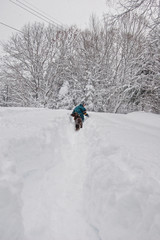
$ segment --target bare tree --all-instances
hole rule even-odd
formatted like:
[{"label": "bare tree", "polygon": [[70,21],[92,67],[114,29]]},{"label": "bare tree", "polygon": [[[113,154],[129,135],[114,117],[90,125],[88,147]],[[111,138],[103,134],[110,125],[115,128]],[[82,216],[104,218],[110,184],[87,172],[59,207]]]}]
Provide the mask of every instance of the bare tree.
[{"label": "bare tree", "polygon": [[58,68],[55,64],[55,60],[59,55],[59,50],[57,47],[58,42],[60,38],[59,34],[56,29],[50,26],[45,28],[43,24],[36,23],[33,25],[28,25],[23,28],[24,34],[19,34],[13,35],[9,42],[3,45],[6,55],[3,59],[3,69],[2,74],[9,83],[10,83],[8,87],[11,88],[12,94],[17,96],[16,103],[24,106],[37,106],[46,105],[54,92],[56,85],[55,83],[57,79],[58,73]]},{"label": "bare tree", "polygon": [[156,25],[159,25],[160,23],[160,0],[133,0],[135,1],[129,0],[120,0],[119,2],[122,8],[122,13],[116,16],[118,17],[122,17],[122,16],[131,12],[137,13],[140,16],[142,16],[148,19],[148,26],[152,28]]}]

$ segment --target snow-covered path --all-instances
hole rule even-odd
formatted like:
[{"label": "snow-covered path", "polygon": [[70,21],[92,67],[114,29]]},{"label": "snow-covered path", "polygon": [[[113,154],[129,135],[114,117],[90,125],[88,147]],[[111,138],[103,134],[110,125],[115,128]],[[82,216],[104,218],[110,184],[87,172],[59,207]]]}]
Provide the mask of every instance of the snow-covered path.
[{"label": "snow-covered path", "polygon": [[100,113],[90,113],[90,117],[84,124],[84,128],[77,132],[73,130],[73,125],[69,120],[69,111],[63,110],[28,109],[8,109],[0,108],[0,130],[1,134],[0,141],[0,171],[1,175],[0,182],[0,239],[7,240],[111,240],[156,240],[160,238],[160,144],[160,115],[141,113],[134,113],[126,115],[120,115]]},{"label": "snow-covered path", "polygon": [[[23,178],[22,200],[23,204],[22,213],[25,229],[25,235],[27,240],[43,240],[51,239],[62,240],[81,239],[86,240],[90,239],[94,240],[95,233],[86,220],[84,212],[84,196],[83,192],[87,171],[86,158],[87,160],[87,151],[85,133],[82,128],[81,132],[75,132],[73,125],[69,120],[69,113],[66,111],[47,111],[43,110],[27,111],[14,111],[11,109],[8,113],[9,116],[12,112],[12,118],[8,117],[4,121],[7,127],[11,127],[11,132],[5,128],[7,132],[13,136],[10,141],[3,144],[10,149],[8,158],[12,159],[16,164],[17,173]],[[23,120],[23,112],[27,119],[26,125]]]},{"label": "snow-covered path", "polygon": [[[30,175],[30,171],[28,172],[29,176],[27,181],[24,181],[28,184],[29,179],[29,188],[32,184],[33,188],[32,193],[24,186],[23,195],[24,201],[29,198],[28,193],[32,195],[30,201],[31,206],[28,208],[28,201],[24,208],[24,218],[27,220],[26,225],[27,227],[26,232],[30,233],[27,239],[54,239],[59,240],[63,239],[68,240],[75,239],[80,240],[95,239],[92,232],[93,231],[86,221],[84,210],[84,200],[83,187],[85,182],[87,171],[86,161],[87,155],[85,144],[84,132],[74,133],[73,126],[69,122],[68,114],[59,119],[52,125],[57,124],[52,130],[52,127],[45,132],[46,149],[43,155],[47,156],[50,148],[52,158],[56,162],[50,161],[52,162],[46,165],[45,169],[36,169],[38,177],[35,177],[35,173]],[[28,211],[29,208],[34,209],[33,213]],[[34,220],[34,226],[32,221],[29,220],[33,218]],[[43,147],[43,143],[41,147]]]}]

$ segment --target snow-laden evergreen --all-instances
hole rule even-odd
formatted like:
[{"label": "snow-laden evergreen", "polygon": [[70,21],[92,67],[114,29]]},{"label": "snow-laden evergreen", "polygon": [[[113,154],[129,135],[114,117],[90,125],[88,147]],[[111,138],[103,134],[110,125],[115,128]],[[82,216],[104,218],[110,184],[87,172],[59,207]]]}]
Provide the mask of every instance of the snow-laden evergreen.
[{"label": "snow-laden evergreen", "polygon": [[[56,110],[21,108],[0,108],[0,217],[0,239],[5,240],[86,240],[122,240],[126,239],[135,240],[156,240],[160,238],[160,163],[159,159],[160,153],[160,116],[152,113],[137,112],[125,115],[88,112],[91,116],[84,121],[84,126],[79,132],[75,132],[73,122],[69,119],[70,111],[64,110]],[[63,87],[61,91],[61,98],[66,92],[67,88]]]}]

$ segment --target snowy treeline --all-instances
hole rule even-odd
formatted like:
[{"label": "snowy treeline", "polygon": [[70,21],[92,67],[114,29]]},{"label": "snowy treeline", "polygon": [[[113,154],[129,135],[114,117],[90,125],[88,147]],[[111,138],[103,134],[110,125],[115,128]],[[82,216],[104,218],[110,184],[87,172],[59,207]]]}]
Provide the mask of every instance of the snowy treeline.
[{"label": "snowy treeline", "polygon": [[133,11],[128,12],[116,18],[111,19],[107,17],[101,22],[93,16],[91,17],[90,26],[87,30],[81,30],[74,26],[64,29],[56,29],[52,26],[46,26],[40,23],[36,23],[32,25],[28,24],[22,30],[23,34],[20,33],[12,35],[11,39],[3,45],[5,54],[1,59],[0,72],[0,106],[7,106],[39,107],[60,108],[70,109],[85,98],[87,105],[87,109],[91,111],[118,112],[123,113],[140,110],[149,111],[160,113],[160,33],[159,22],[155,25],[156,19],[151,29],[150,19],[143,15],[139,15]]}]

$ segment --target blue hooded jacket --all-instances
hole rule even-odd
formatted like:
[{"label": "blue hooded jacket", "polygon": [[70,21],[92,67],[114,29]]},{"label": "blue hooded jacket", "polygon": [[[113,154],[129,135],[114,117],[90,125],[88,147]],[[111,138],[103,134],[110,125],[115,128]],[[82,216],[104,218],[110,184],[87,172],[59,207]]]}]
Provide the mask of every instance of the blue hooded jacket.
[{"label": "blue hooded jacket", "polygon": [[75,108],[72,113],[73,115],[75,112],[79,114],[83,122],[84,120],[84,115],[88,116],[88,113],[87,115],[86,110],[82,104],[81,104],[76,107]]}]

